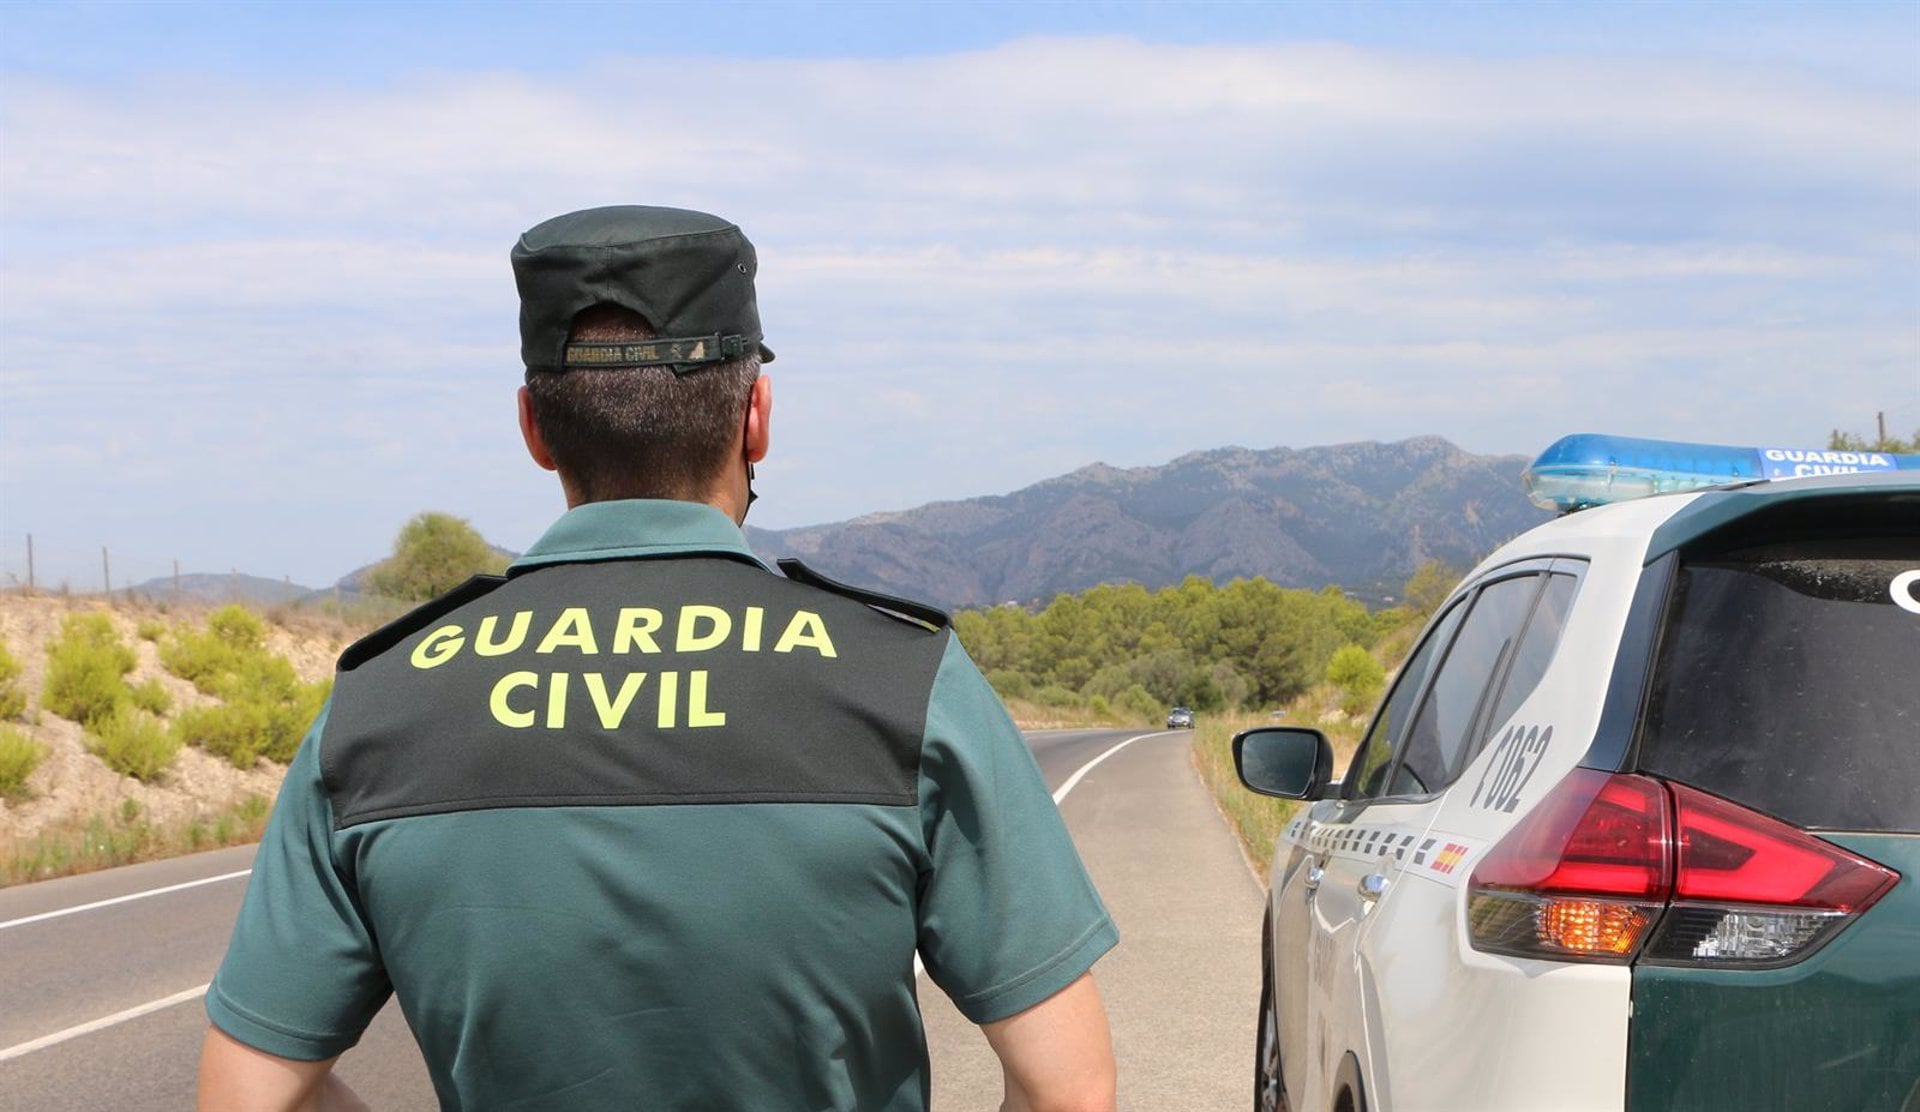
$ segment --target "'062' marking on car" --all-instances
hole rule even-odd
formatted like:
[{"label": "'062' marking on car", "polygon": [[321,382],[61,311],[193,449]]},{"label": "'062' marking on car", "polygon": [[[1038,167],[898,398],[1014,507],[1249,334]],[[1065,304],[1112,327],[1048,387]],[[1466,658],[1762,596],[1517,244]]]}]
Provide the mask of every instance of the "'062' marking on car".
[{"label": "'062' marking on car", "polygon": [[1477,784],[1468,806],[1510,813],[1515,811],[1521,800],[1521,792],[1536,771],[1553,735],[1553,726],[1528,726],[1516,724],[1510,727],[1496,744],[1493,756]]}]

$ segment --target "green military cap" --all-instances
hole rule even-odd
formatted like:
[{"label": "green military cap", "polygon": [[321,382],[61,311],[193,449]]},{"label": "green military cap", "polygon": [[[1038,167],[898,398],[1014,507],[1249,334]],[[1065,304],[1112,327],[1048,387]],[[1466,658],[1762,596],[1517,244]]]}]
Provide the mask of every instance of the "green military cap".
[{"label": "green military cap", "polygon": [[[575,369],[666,365],[680,374],[757,352],[764,363],[774,355],[763,343],[753,283],[758,264],[754,248],[737,226],[716,216],[689,210],[648,206],[608,206],[569,213],[538,224],[521,236],[510,254],[519,293],[523,360],[529,371],[557,373]],[[601,303],[619,305],[645,316],[659,338],[632,342],[567,342],[575,314]]]}]

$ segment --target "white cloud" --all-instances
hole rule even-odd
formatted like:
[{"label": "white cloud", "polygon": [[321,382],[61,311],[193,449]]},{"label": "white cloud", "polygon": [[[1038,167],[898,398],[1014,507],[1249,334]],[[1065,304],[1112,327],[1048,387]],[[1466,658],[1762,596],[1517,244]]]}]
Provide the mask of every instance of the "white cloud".
[{"label": "white cloud", "polygon": [[[174,81],[110,86],[8,80],[0,98],[0,391],[0,511],[7,531],[139,528],[157,549],[193,543],[319,582],[374,554],[411,508],[462,508],[506,544],[526,544],[552,508],[541,478],[520,471],[509,417],[517,354],[507,250],[517,230],[572,206],[633,201],[705,207],[739,220],[757,242],[781,408],[758,515],[779,526],[1004,489],[1096,459],[1135,465],[1226,442],[1303,444],[1437,432],[1480,450],[1527,450],[1574,426],[1733,441],[1802,440],[1919,400],[1920,106],[1908,95],[1699,60],[1571,56],[1494,61],[1317,46],[1172,47],[1112,39],[1031,39],[984,51],[902,61],[713,61],[694,82],[641,58],[549,82],[511,74],[433,74],[373,92]],[[196,481],[195,519],[170,528],[133,509]],[[310,504],[358,514],[337,539],[311,538]],[[248,519],[208,524],[228,496]]]}]

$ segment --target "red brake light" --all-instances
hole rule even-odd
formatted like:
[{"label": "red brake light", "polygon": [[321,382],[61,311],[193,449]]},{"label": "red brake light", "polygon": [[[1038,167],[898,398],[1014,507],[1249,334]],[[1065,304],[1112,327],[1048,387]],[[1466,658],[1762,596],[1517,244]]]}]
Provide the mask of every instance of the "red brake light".
[{"label": "red brake light", "polygon": [[1530,957],[1623,962],[1758,967],[1797,962],[1832,937],[1898,882],[1900,874],[1772,818],[1684,785],[1666,783],[1643,776],[1576,769],[1480,860],[1469,882],[1468,928],[1475,949]]},{"label": "red brake light", "polygon": [[1674,897],[1679,900],[1778,905],[1849,912],[1861,911],[1897,882],[1898,874],[1784,823],[1679,783],[1668,786],[1675,799],[1679,834],[1678,871]]},{"label": "red brake light", "polygon": [[1568,776],[1542,805],[1524,819],[1477,867],[1472,881],[1477,885],[1560,893],[1585,893],[1659,899],[1670,887],[1666,798],[1658,781],[1636,776],[1614,776],[1581,768]]},{"label": "red brake light", "polygon": [[1526,956],[1582,957],[1592,960],[1628,960],[1637,949],[1672,887],[1668,797],[1658,780],[1577,768],[1479,862],[1470,878],[1469,918],[1473,944],[1480,949]]}]

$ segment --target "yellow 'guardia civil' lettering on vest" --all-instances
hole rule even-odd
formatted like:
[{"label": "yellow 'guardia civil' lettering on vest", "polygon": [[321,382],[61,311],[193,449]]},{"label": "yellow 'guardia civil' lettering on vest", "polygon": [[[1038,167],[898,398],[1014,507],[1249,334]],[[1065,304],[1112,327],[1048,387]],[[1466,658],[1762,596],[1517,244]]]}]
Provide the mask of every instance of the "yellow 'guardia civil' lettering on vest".
[{"label": "yellow 'guardia civil' lettering on vest", "polygon": [[[585,607],[567,606],[543,625],[543,635],[533,640],[535,611],[481,617],[472,632],[472,652],[481,657],[518,657],[530,650],[537,657],[573,652],[581,657],[703,653],[730,648],[743,653],[761,653],[767,624],[766,607],[744,606],[738,616],[722,606],[689,603],[678,608],[670,624],[662,609],[646,607],[621,607],[596,630],[594,613]],[[495,721],[512,729],[567,727],[573,676],[578,675],[593,715],[603,728],[617,729],[647,693],[650,676],[654,725],[663,729],[724,726],[726,712],[710,708],[709,671],[702,669],[683,671],[576,672],[517,668],[501,675],[488,692],[488,708]],[[797,610],[790,615],[770,651],[780,655],[808,649],[825,660],[838,657],[824,619],[814,611]],[[468,646],[468,628],[455,623],[435,628],[414,647],[408,660],[418,670],[433,669],[457,657]]]}]

